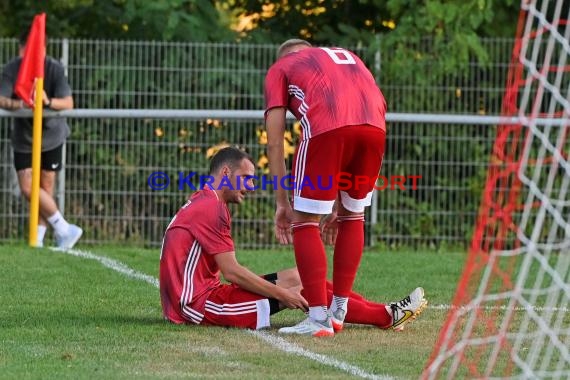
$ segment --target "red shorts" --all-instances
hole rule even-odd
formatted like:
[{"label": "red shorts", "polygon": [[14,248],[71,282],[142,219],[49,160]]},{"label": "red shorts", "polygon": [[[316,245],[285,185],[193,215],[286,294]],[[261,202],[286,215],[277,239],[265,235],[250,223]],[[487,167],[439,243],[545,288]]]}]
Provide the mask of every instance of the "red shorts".
[{"label": "red shorts", "polygon": [[270,305],[269,300],[265,297],[245,290],[233,284],[225,284],[218,287],[211,292],[206,301],[204,316],[200,324],[254,329],[258,329],[270,326]]},{"label": "red shorts", "polygon": [[386,133],[383,129],[366,125],[358,125],[339,128],[302,141],[297,148],[293,168],[295,181],[294,190],[294,210],[316,214],[329,214],[337,197],[341,199],[343,206],[348,210],[354,212],[363,212],[366,206],[370,206],[372,193],[380,170],[385,149],[385,141]]}]

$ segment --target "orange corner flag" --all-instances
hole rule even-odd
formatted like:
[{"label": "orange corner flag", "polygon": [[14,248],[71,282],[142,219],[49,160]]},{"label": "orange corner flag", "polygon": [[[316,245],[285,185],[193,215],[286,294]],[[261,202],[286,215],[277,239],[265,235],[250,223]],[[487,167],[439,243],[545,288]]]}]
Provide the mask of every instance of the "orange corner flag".
[{"label": "orange corner flag", "polygon": [[46,14],[42,13],[35,16],[28,36],[24,53],[17,78],[14,88],[15,93],[29,106],[33,108],[34,106],[35,79],[44,77],[45,45],[45,34]]}]

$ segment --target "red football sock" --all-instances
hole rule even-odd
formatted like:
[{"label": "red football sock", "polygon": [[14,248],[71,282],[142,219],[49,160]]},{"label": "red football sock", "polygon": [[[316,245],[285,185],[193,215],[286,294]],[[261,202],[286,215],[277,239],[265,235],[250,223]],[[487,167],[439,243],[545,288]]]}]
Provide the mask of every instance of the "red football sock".
[{"label": "red football sock", "polygon": [[333,264],[333,275],[334,295],[341,297],[349,297],[361,259],[364,245],[364,219],[363,215],[357,215],[353,216],[338,217],[339,225],[335,246]]},{"label": "red football sock", "polygon": [[376,303],[364,300],[356,300],[350,299],[348,303],[348,310],[345,318],[345,322],[349,323],[374,325],[380,328],[388,328],[392,323],[392,317],[386,309],[384,304]]},{"label": "red football sock", "polygon": [[[392,323],[392,317],[385,308],[385,304],[377,303],[367,300],[359,294],[352,291],[348,303],[348,310],[344,322],[349,323],[372,325],[385,329],[390,327]],[[332,299],[332,285],[329,281],[327,289],[329,305]]]},{"label": "red football sock", "polygon": [[318,223],[293,223],[293,242],[297,267],[303,287],[303,295],[311,307],[320,306],[328,306],[327,301],[326,283],[327,271],[327,260],[325,248],[321,239],[319,226]]}]

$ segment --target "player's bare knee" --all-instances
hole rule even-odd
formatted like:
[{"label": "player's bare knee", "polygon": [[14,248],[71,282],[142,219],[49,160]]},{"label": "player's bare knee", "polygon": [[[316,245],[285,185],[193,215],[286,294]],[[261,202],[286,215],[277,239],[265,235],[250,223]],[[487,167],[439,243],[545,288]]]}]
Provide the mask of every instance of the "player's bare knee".
[{"label": "player's bare knee", "polygon": [[23,197],[29,200],[31,195],[31,186],[27,184],[24,184],[20,183],[20,191]]},{"label": "player's bare knee", "polygon": [[294,210],[293,213],[293,222],[295,223],[310,222],[319,222],[322,216],[322,215],[317,214],[313,214],[296,210]]},{"label": "player's bare knee", "polygon": [[276,274],[278,275],[277,280],[277,285],[281,286],[285,288],[290,288],[298,286],[301,284],[300,277],[297,268],[291,268],[280,271]]},{"label": "player's bare knee", "polygon": [[338,217],[355,216],[360,215],[364,216],[364,212],[354,212],[347,209],[342,203],[343,202],[339,202],[338,207],[337,213]]}]

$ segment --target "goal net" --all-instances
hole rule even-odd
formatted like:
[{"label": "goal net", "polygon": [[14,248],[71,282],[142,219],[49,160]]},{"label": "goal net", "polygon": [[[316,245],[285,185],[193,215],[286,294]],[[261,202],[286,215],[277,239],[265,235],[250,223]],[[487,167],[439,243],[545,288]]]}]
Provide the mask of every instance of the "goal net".
[{"label": "goal net", "polygon": [[477,378],[570,379],[570,137],[570,23],[570,0],[523,0],[502,108],[503,124],[499,126],[490,160],[486,184],[469,254],[451,308],[422,378]]}]

